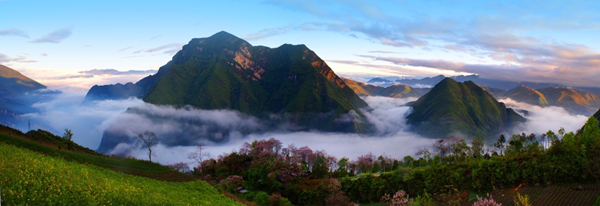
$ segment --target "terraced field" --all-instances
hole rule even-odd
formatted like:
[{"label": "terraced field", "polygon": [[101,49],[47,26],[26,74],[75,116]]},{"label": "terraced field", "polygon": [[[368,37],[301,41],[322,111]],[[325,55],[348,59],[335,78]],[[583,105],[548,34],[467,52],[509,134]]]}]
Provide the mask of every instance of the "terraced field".
[{"label": "terraced field", "polygon": [[600,205],[600,185],[569,185],[567,186],[550,186],[546,187],[538,186],[526,187],[495,191],[491,193],[493,197],[496,201],[505,205],[514,205],[514,199],[518,192],[522,195],[528,195],[532,204],[535,205],[581,205],[579,206],[588,205]]}]

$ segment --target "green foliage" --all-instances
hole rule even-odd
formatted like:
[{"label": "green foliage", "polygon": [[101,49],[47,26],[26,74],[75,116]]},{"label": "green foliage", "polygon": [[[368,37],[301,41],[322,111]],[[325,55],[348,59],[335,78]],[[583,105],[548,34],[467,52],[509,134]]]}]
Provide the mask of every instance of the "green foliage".
[{"label": "green foliage", "polygon": [[71,130],[69,129],[65,129],[65,132],[63,136],[63,139],[65,139],[69,141],[73,140],[72,139],[73,134]]},{"label": "green foliage", "polygon": [[437,204],[430,194],[426,193],[422,194],[424,195],[419,195],[411,201],[411,205],[418,206],[432,206],[437,205]]},{"label": "green foliage", "polygon": [[257,168],[248,169],[246,173],[247,175],[246,180],[244,183],[244,187],[253,190],[262,191],[266,191],[270,193],[280,191],[283,186],[281,182],[269,177],[268,165],[270,165],[270,161]]},{"label": "green foliage", "polygon": [[262,206],[266,206],[270,205],[270,196],[265,192],[259,192],[254,199],[254,202],[258,205]]},{"label": "green foliage", "polygon": [[293,206],[292,202],[290,202],[287,198],[281,197],[280,199],[279,206]]},{"label": "green foliage", "polygon": [[377,162],[375,162],[371,170],[371,173],[379,173],[381,171],[381,167],[379,163]]},{"label": "green foliage", "polygon": [[327,176],[328,175],[328,171],[329,169],[327,165],[327,161],[326,157],[322,155],[318,155],[317,158],[314,163],[312,170],[312,174],[317,178],[323,178]]},{"label": "green foliage", "polygon": [[92,165],[86,165],[40,154],[36,152],[0,142],[0,184],[2,188],[2,199],[9,205],[31,204],[36,205],[168,205],[238,205],[240,204],[222,195],[207,183],[201,181],[177,183],[161,181],[140,177],[128,175]]},{"label": "green foliage", "polygon": [[[513,187],[524,183],[528,185],[563,184],[578,182],[597,183],[600,176],[600,165],[598,165],[600,153],[597,149],[591,150],[587,148],[600,148],[600,130],[590,129],[590,133],[582,132],[576,135],[571,132],[567,133],[562,129],[557,133],[563,137],[559,137],[552,132],[548,132],[546,136],[553,141],[552,146],[545,152],[537,141],[534,135],[517,134],[512,137],[505,156],[494,156],[490,158],[469,158],[467,162],[462,161],[450,164],[411,168],[401,167],[389,175],[382,174],[380,177],[364,176],[354,180],[343,179],[341,182],[343,191],[350,195],[353,201],[361,203],[375,202],[374,197],[389,194],[392,189],[403,189],[413,197],[427,193],[450,194],[466,190],[477,192],[493,190],[499,188]],[[453,153],[461,153],[466,150],[460,148],[463,143],[459,142],[454,145]],[[595,128],[598,124],[593,120],[589,120],[586,128]],[[387,181],[382,187],[381,181]]]}]

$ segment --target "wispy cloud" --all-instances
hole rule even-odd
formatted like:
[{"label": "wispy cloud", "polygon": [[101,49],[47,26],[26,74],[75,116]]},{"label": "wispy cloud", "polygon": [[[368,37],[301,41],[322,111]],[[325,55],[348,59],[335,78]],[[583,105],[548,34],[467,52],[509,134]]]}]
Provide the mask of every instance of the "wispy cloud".
[{"label": "wispy cloud", "polygon": [[49,77],[45,79],[60,80],[72,79],[89,78],[93,78],[97,76],[105,75],[114,76],[139,75],[146,75],[153,74],[157,72],[157,70],[135,70],[123,71],[119,71],[115,69],[91,69],[93,70],[80,71],[76,74],[70,74],[68,75]]},{"label": "wispy cloud", "polygon": [[143,74],[152,74],[157,72],[157,70],[134,70],[124,71],[120,71],[113,69],[95,69],[91,70],[77,72],[81,74],[101,75],[124,75]]},{"label": "wispy cloud", "polygon": [[[163,54],[173,55],[183,47],[183,44],[179,43],[169,43],[171,44],[167,44],[152,48],[144,50],[138,50],[133,52],[133,54],[138,54],[143,52],[148,53],[153,53],[162,51],[162,55]],[[126,49],[121,49],[123,50],[130,49],[128,48],[124,48]]]},{"label": "wispy cloud", "polygon": [[294,30],[298,28],[298,27],[290,25],[285,26],[272,28],[267,28],[262,30],[255,33],[249,34],[244,37],[244,39],[249,40],[256,40],[265,38],[269,37],[283,34],[288,33],[291,31],[289,30]]},{"label": "wispy cloud", "polygon": [[[527,36],[527,31],[596,30],[600,30],[600,15],[592,9],[598,7],[597,3],[583,2],[572,4],[565,2],[544,2],[541,8],[541,1],[531,1],[525,2],[517,7],[500,2],[422,2],[420,6],[433,6],[444,8],[450,4],[456,4],[453,8],[488,8],[483,11],[475,10],[473,15],[458,14],[453,16],[451,12],[447,15],[427,11],[391,13],[386,13],[379,6],[380,2],[373,2],[357,0],[351,1],[308,1],[287,0],[283,1],[266,1],[270,4],[317,17],[319,22],[309,22],[297,25],[286,25],[276,28],[269,28],[253,34],[257,38],[265,38],[298,30],[308,30],[331,31],[359,38],[364,38],[385,45],[396,47],[418,48],[424,50],[438,52],[448,52],[458,55],[467,54],[469,58],[483,62],[478,64],[442,59],[414,59],[390,57],[368,57],[373,59],[390,62],[404,66],[416,66],[461,72],[476,73],[483,77],[516,80],[556,82],[577,86],[597,86],[597,80],[600,76],[600,53],[587,46],[562,42],[545,37]],[[415,8],[407,2],[393,2],[397,8]],[[373,53],[393,55],[384,51],[369,51]]]},{"label": "wispy cloud", "polygon": [[25,56],[18,55],[15,57],[11,57],[5,54],[0,53],[0,63],[18,62],[26,63],[30,63],[37,62],[36,60],[31,60],[29,59]]},{"label": "wispy cloud", "polygon": [[71,36],[72,32],[72,28],[64,28],[52,32],[43,37],[32,40],[30,43],[59,43],[64,40]]},{"label": "wispy cloud", "polygon": [[387,54],[397,54],[400,52],[386,51],[368,51],[368,53],[372,53]]},{"label": "wispy cloud", "polygon": [[24,31],[17,29],[8,29],[6,30],[0,30],[0,36],[16,36],[20,37],[29,38],[28,34]]},{"label": "wispy cloud", "polygon": [[158,35],[150,38],[150,42],[151,41],[162,36],[162,34],[160,35]]},{"label": "wispy cloud", "polygon": [[123,48],[117,51],[118,52],[120,52],[128,50],[134,47],[135,46],[130,46]]}]

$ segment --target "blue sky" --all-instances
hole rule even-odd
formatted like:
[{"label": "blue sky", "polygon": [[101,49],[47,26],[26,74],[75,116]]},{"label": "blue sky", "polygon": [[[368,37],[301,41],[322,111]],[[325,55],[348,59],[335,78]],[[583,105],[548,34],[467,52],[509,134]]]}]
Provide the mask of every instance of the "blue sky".
[{"label": "blue sky", "polygon": [[51,87],[76,92],[85,92],[91,85],[135,81],[153,72],[171,59],[172,55],[192,38],[206,37],[223,30],[245,39],[254,45],[277,47],[284,43],[305,44],[327,62],[338,75],[358,79],[377,76],[395,76],[420,77],[438,75],[478,74],[483,77],[524,81],[557,82],[574,86],[600,86],[600,44],[597,39],[600,34],[600,4],[595,1],[404,1],[361,1],[357,0],[335,1],[307,1],[295,0],[273,1],[149,1],[127,0],[114,1],[22,0],[0,0],[0,64],[6,65]]}]

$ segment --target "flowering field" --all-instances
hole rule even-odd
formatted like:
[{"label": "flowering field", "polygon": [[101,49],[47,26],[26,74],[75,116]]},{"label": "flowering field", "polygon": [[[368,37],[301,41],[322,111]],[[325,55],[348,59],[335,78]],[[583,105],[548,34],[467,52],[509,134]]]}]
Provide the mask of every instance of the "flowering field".
[{"label": "flowering field", "polygon": [[37,153],[41,153],[46,155],[58,157],[70,161],[74,161],[83,164],[89,164],[98,166],[133,175],[171,182],[193,181],[191,178],[168,167],[152,162],[128,158],[115,158],[99,155],[92,155],[79,152],[60,149],[34,141],[32,141],[13,135],[2,134],[3,131],[0,131],[0,143],[5,143],[28,149]]},{"label": "flowering field", "polygon": [[52,157],[11,145],[0,143],[0,186],[2,193],[3,204],[12,205],[20,205],[24,204],[33,205],[190,205],[237,205],[241,204],[222,195],[215,189],[207,183],[202,181],[186,182],[168,182],[129,175],[93,165],[86,165],[62,159],[58,157]]}]

